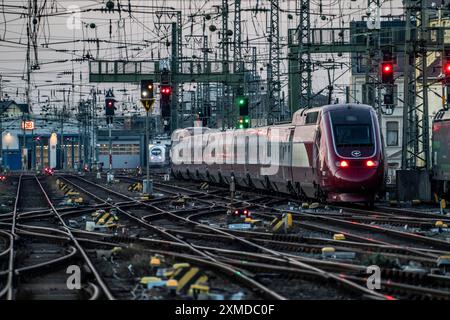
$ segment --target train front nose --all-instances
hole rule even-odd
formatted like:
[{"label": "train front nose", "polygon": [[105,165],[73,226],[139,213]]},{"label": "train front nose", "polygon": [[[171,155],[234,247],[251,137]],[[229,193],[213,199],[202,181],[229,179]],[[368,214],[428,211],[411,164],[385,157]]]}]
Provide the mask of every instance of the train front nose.
[{"label": "train front nose", "polygon": [[340,192],[364,192],[377,190],[383,178],[383,168],[381,163],[377,160],[372,160],[345,160],[337,162],[333,176],[334,184]]},{"label": "train front nose", "polygon": [[[381,140],[380,133],[376,116],[371,109],[365,109],[347,108],[330,112],[331,135],[332,139],[330,138],[328,163],[331,177],[323,179],[329,182],[329,192],[337,195],[336,200],[351,201],[354,199],[372,198],[383,182],[384,172]],[[344,199],[342,195],[353,195]]]}]

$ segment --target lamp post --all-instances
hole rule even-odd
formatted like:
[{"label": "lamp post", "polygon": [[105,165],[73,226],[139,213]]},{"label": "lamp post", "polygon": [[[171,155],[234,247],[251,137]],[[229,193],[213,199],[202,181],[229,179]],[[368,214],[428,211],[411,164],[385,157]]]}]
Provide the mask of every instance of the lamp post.
[{"label": "lamp post", "polygon": [[[145,128],[146,132],[145,150],[144,154],[146,155],[145,163],[146,161],[146,179],[143,183],[143,194],[153,194],[153,185],[150,179],[150,166],[149,162],[150,158],[149,142],[150,138],[150,126],[149,122],[150,118],[150,112],[154,105],[156,100],[154,96],[154,90],[155,88],[153,80],[142,80],[141,83],[141,102],[143,106],[146,111],[146,124]],[[168,87],[161,88],[162,93],[169,89]]]},{"label": "lamp post", "polygon": [[152,194],[153,192],[153,184],[150,180],[150,150],[149,146],[150,138],[150,112],[155,102],[154,98],[150,100],[143,100],[141,101],[146,111],[146,124],[145,128],[146,132],[145,152],[144,153],[146,156],[146,179],[143,183],[143,193],[146,194]]},{"label": "lamp post", "polygon": [[22,114],[22,145],[21,150],[22,156],[21,154],[22,164],[22,171],[26,171],[26,159],[25,155],[26,145],[26,136],[25,121],[25,117],[23,111]]},{"label": "lamp post", "polygon": [[64,120],[66,107],[64,104],[62,112],[60,113],[61,127],[61,138],[60,136],[61,142],[61,165],[61,170],[64,170],[66,166],[66,156],[66,151],[64,137]]},{"label": "lamp post", "polygon": [[150,138],[149,129],[149,110],[147,110],[146,115],[146,145],[145,143],[146,150],[145,155],[146,153],[146,184],[145,193],[149,194],[150,192],[150,185],[149,187],[150,181],[150,166],[149,161],[150,157],[149,138]]}]

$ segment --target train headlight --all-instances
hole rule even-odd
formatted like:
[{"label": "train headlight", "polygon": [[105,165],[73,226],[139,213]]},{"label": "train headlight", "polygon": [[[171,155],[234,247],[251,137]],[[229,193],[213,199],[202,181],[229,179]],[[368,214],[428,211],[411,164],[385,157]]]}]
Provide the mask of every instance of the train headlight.
[{"label": "train headlight", "polygon": [[336,163],[337,167],[344,168],[350,167],[349,166],[349,162],[345,160],[341,161],[339,161]]},{"label": "train headlight", "polygon": [[369,160],[366,162],[366,166],[370,168],[374,168],[378,166],[378,162],[377,161]]}]

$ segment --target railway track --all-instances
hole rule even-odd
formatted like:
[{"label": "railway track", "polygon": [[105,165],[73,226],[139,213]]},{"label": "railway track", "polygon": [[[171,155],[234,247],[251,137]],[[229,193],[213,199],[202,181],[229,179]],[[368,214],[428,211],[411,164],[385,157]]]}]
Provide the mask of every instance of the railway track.
[{"label": "railway track", "polygon": [[[243,283],[260,293],[265,298],[281,300],[285,299],[284,297],[249,278],[243,274],[227,265],[220,264],[210,256],[199,250],[163,229],[151,225],[132,213],[124,210],[118,204],[112,204],[112,206],[128,220],[145,228],[163,237],[185,245],[195,254],[201,258],[212,261],[211,263],[216,266],[216,268],[223,270],[225,269],[232,273],[236,277],[238,281]],[[100,192],[105,197],[115,196],[117,198],[124,198],[130,201],[134,201],[145,207],[150,205],[149,204],[132,199],[124,195],[92,183],[84,179],[73,176],[67,177],[59,177],[87,195],[101,202],[107,202],[98,195]],[[98,191],[100,188],[102,191]]]},{"label": "railway track", "polygon": [[[9,300],[16,299],[64,299],[75,300],[88,298],[95,299],[102,297],[109,299],[115,299],[110,291],[84,249],[73,235],[36,176],[20,176],[18,185],[14,210],[10,225],[11,225],[10,234],[12,239],[8,262],[8,269],[0,274],[8,279],[0,294],[0,298],[4,297]],[[95,283],[86,282],[84,290],[74,291],[67,287],[67,267],[74,263],[80,266],[85,265],[91,274]],[[28,225],[18,223],[18,214],[28,208],[51,210],[52,218],[39,219],[39,216]],[[50,241],[44,241],[43,232],[53,234]],[[55,235],[62,235],[66,241],[62,242],[56,240]]]},{"label": "railway track", "polygon": [[[421,244],[437,246],[440,250],[429,249],[428,247],[418,248],[405,247],[400,245],[396,245],[393,247],[406,252],[406,257],[416,256],[416,259],[427,262],[431,267],[437,256],[448,253],[448,243],[434,239],[401,232],[397,232],[377,227],[377,231],[392,233],[397,237],[406,239],[408,244],[412,242]],[[197,194],[196,201],[203,201],[205,197],[218,198],[217,194],[213,194],[195,191],[191,188],[185,188],[177,186],[172,186],[165,184],[160,189],[160,183],[156,183],[156,190],[163,192],[168,192],[174,194],[182,194],[191,196],[196,193]],[[390,274],[395,274],[401,278],[411,278],[411,273],[389,270]],[[240,203],[246,207],[254,206],[255,204],[251,201],[245,200]],[[448,290],[442,290],[437,296],[448,298]],[[440,285],[441,284],[448,288],[448,279],[441,279]],[[387,248],[392,248],[392,243],[379,243],[380,244]],[[366,228],[372,231],[374,226],[358,225],[356,226]],[[267,207],[267,205],[256,204],[256,207]],[[273,199],[269,202],[275,203],[279,201],[279,199]],[[199,213],[200,216],[204,215],[208,217],[208,213]],[[427,290],[423,290],[424,296],[428,295]],[[332,232],[338,232],[343,230],[331,230]],[[327,216],[326,219],[337,219],[333,217],[331,218]],[[375,241],[367,241],[374,243],[378,243]],[[267,216],[273,218],[272,214]],[[401,283],[397,285],[401,288]],[[433,288],[428,288],[431,292]],[[242,232],[242,234],[249,233],[247,232]],[[351,223],[356,224],[353,220]],[[434,276],[429,277],[435,279]],[[409,288],[407,284],[405,288]],[[429,278],[425,282],[430,280]],[[335,222],[335,220],[330,220]]]},{"label": "railway track", "polygon": [[[419,243],[445,250],[450,250],[450,243],[442,240],[428,237],[408,232],[385,228],[374,224],[375,219],[368,218],[364,219],[362,223],[352,220],[352,217],[341,217],[331,216],[327,214],[313,213],[315,214],[293,210],[285,210],[270,208],[268,204],[262,204],[258,202],[250,200],[235,200],[235,205],[243,208],[250,209],[270,210],[277,213],[287,212],[291,212],[300,218],[302,222],[295,223],[304,227],[326,232],[330,234],[343,233],[352,238],[361,240],[361,236],[339,229],[334,229],[329,227],[330,225],[337,226],[343,226],[348,229],[355,230],[362,233],[363,239],[369,242],[388,245],[406,245],[410,243]],[[187,195],[195,194],[201,196],[222,200],[224,204],[228,204],[231,199],[226,196],[207,193],[199,191],[192,191],[192,189],[169,185],[161,183],[155,183],[157,191],[170,192],[174,194],[182,192]],[[277,197],[273,197],[265,196],[265,198],[269,198],[271,202],[270,205],[285,200]],[[371,239],[373,234],[381,234],[381,240]],[[382,241],[387,236],[391,237],[390,241]],[[204,198],[199,201],[207,201]],[[303,222],[303,220],[309,221],[309,223]],[[215,202],[209,201],[210,205]],[[398,217],[397,222],[402,218]],[[377,212],[372,212],[375,216]],[[261,215],[259,212],[254,214]]]},{"label": "railway track", "polygon": [[[101,281],[94,276],[85,285],[86,290],[79,296],[58,294],[61,298],[80,299],[107,297],[100,282],[117,297],[124,299],[130,298],[130,284],[111,280],[110,276],[103,278],[100,274],[112,263],[96,257],[99,249],[105,250],[117,247],[129,248],[138,245],[145,252],[158,253],[174,259],[180,259],[210,268],[223,275],[232,274],[234,280],[262,298],[276,299],[295,298],[309,298],[293,292],[304,292],[313,291],[325,298],[339,295],[344,299],[389,299],[393,298],[408,299],[450,299],[448,278],[385,268],[382,276],[390,280],[383,283],[381,294],[365,289],[365,265],[361,263],[360,258],[374,253],[381,253],[390,260],[414,261],[428,268],[432,268],[434,259],[447,251],[443,248],[435,248],[415,246],[369,241],[363,237],[352,239],[353,229],[346,241],[335,241],[329,238],[330,231],[329,224],[334,219],[350,222],[351,217],[342,218],[338,215],[325,215],[323,230],[317,230],[306,237],[259,232],[231,230],[215,225],[214,219],[223,219],[228,209],[229,199],[220,188],[209,192],[198,191],[190,185],[182,187],[157,182],[155,187],[162,195],[154,199],[135,198],[80,177],[67,175],[59,177],[90,199],[81,208],[64,208],[56,209],[47,192],[48,184],[28,176],[22,182],[27,181],[27,185],[38,184],[46,201],[36,199],[39,203],[29,212],[21,197],[16,197],[17,207],[11,215],[4,216],[0,222],[0,229],[10,228],[15,231],[20,240],[13,241],[18,252],[26,252],[21,245],[31,240],[25,247],[35,247],[34,254],[27,255],[28,259],[13,261],[13,298],[27,297],[27,293],[16,290],[22,285],[28,285],[38,299],[45,298],[33,282],[25,283],[26,275],[31,273],[38,283],[62,282],[57,273],[47,271],[84,258],[79,249],[83,250],[90,262],[102,271],[97,273]],[[102,232],[87,232],[67,225],[68,219],[78,219],[98,209],[115,210],[122,216],[121,222],[134,231],[133,237],[123,237]],[[278,209],[287,200],[274,196],[259,195],[249,193],[240,199],[235,199],[235,203],[243,208],[253,208],[255,216],[262,220],[269,220],[285,210]],[[321,258],[321,249],[326,245],[335,247],[337,251],[351,249],[359,258],[352,261],[328,260]],[[317,221],[317,214],[294,213],[296,222],[311,224]],[[196,205],[175,208],[174,204],[181,196]],[[414,222],[426,224],[424,217],[414,217]],[[0,273],[0,279],[7,279],[9,269]],[[6,232],[3,242],[7,248],[10,232]],[[10,253],[6,247],[0,254],[0,258]],[[360,225],[368,222],[360,216]],[[289,280],[289,287],[279,284]],[[39,266],[41,260],[47,260]]]},{"label": "railway track", "polygon": [[[353,283],[327,272],[300,262],[287,256],[286,257],[282,257],[288,261],[288,263],[298,268],[309,269],[316,273],[316,277],[324,277],[332,279],[337,283],[353,290],[361,292],[365,295],[383,299],[384,297]],[[232,237],[234,241],[240,243],[242,246],[247,247],[253,251],[259,251],[276,256],[283,256],[282,254],[258,245],[243,238],[230,234],[218,229],[212,228],[209,230],[218,235],[223,234]],[[68,176],[66,177],[60,177],[76,188],[82,189],[86,192],[87,189],[98,188],[113,194],[117,192],[82,178],[73,176]],[[188,224],[195,223],[166,210],[158,208],[155,205],[139,201],[142,205],[151,211],[159,211],[159,213],[165,214],[167,218],[183,221]],[[212,258],[207,255],[205,256],[203,252],[199,252],[191,244],[179,240],[179,238],[169,233],[165,229],[157,228],[158,231],[168,238],[185,244],[197,255],[210,259]],[[135,217],[128,212],[115,208],[117,209],[130,218],[141,224],[146,224],[148,228],[155,229],[155,227],[147,223],[143,219]],[[90,196],[97,197],[92,191],[89,191]],[[80,179],[84,182],[79,183]],[[198,226],[205,227],[202,225],[198,224]],[[88,188],[87,184],[91,184]]]}]

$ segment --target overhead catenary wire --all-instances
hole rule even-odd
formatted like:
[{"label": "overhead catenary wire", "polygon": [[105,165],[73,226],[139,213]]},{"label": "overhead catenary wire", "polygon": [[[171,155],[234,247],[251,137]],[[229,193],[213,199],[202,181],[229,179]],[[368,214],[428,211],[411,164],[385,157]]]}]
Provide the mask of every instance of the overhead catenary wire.
[{"label": "overhead catenary wire", "polygon": [[[167,10],[177,10],[182,12],[182,29],[185,36],[204,33],[202,23],[193,23],[191,17],[205,17],[206,13],[212,17],[205,24],[211,59],[219,52],[217,34],[208,30],[211,25],[220,26],[220,16],[214,6],[220,5],[220,1],[213,0],[139,1],[135,0],[119,1],[122,11],[113,13],[101,12],[105,1],[80,1],[76,3],[80,7],[82,30],[71,33],[57,31],[66,27],[66,19],[72,15],[67,9],[75,2],[63,0],[55,1],[38,0],[37,5],[40,22],[36,30],[37,36],[34,48],[39,54],[40,69],[31,73],[32,88],[46,83],[52,73],[60,74],[68,69],[72,69],[72,57],[80,59],[74,66],[74,72],[83,73],[87,79],[89,57],[102,60],[127,59],[155,59],[168,57],[168,51],[164,41],[169,35],[165,32],[158,37],[154,27],[156,11]],[[246,46],[257,48],[257,59],[258,73],[264,79],[268,60],[268,36],[266,28],[268,1],[253,1],[247,0],[242,2],[243,21],[242,25]],[[365,14],[366,1],[312,0],[311,12],[315,27],[343,26],[353,19],[360,17]],[[24,45],[26,29],[22,23],[26,17],[26,1],[2,0],[1,5],[3,23],[1,23],[3,36],[0,42],[0,49],[16,46],[20,50]],[[281,69],[282,87],[286,88],[288,72],[287,67],[287,27],[296,23],[295,8],[291,1],[280,1],[280,13],[285,15],[282,20],[280,43],[282,50]],[[0,72],[6,80],[26,70],[17,62],[6,65],[8,58],[0,54]],[[186,58],[202,57],[197,48],[189,48],[189,44],[183,38],[182,46]],[[347,56],[339,57],[332,55],[320,55],[314,58],[313,64],[317,66],[320,58],[328,58],[335,62],[346,60]],[[389,10],[401,12],[403,8],[400,1],[384,1]],[[59,79],[53,78],[55,85],[59,82],[70,82],[72,75],[64,75]],[[337,81],[345,71],[336,69],[333,73],[333,82]],[[124,85],[131,95],[137,95],[137,87],[132,85]],[[25,91],[25,84],[18,82],[19,100]],[[314,81],[315,85],[314,92],[321,91],[320,81]],[[320,4],[323,10],[322,14],[327,20],[322,20],[317,9]],[[15,95],[14,89],[6,87],[6,92],[11,95]],[[110,39],[108,30],[110,19],[113,26]],[[229,14],[233,15],[233,1],[230,1]],[[54,54],[59,54],[54,64],[50,63]],[[32,91],[32,102],[37,101],[36,92]],[[294,14],[294,20],[284,19],[289,14]],[[323,77],[318,67],[315,77]],[[79,99],[87,98],[79,89]],[[43,89],[40,94],[47,94],[49,89]],[[69,55],[68,60],[62,59],[63,55]],[[95,23],[95,29],[90,28],[91,23]],[[69,50],[67,44],[73,44]]]}]

